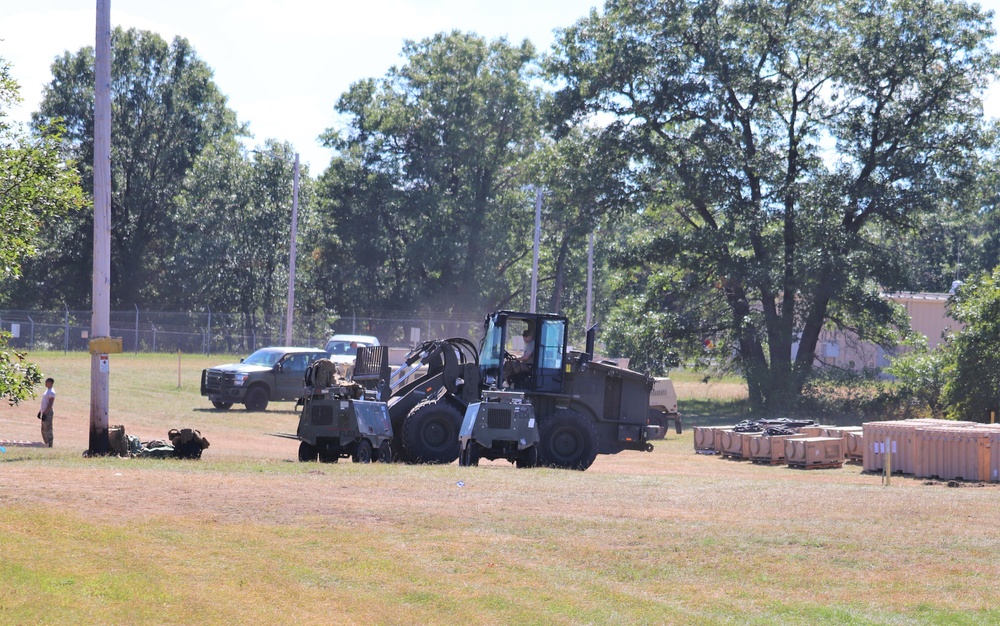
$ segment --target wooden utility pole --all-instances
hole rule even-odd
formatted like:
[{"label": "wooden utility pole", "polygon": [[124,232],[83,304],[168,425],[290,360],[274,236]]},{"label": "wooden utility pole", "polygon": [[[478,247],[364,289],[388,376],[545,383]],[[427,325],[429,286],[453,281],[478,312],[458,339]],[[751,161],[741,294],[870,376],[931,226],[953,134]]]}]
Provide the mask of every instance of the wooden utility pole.
[{"label": "wooden utility pole", "polygon": [[289,270],[286,324],[285,345],[292,346],[293,332],[293,322],[295,291],[296,257],[297,227],[298,198],[299,184],[299,153],[295,154],[293,181],[293,198],[291,224]]},{"label": "wooden utility pole", "polygon": [[[111,189],[111,104],[110,99],[111,51],[110,0],[97,0],[95,72],[94,177],[94,235],[92,312],[91,339],[110,336],[110,263]],[[109,356],[91,351],[91,390],[89,454],[106,454],[109,450],[108,430],[109,424]]]}]

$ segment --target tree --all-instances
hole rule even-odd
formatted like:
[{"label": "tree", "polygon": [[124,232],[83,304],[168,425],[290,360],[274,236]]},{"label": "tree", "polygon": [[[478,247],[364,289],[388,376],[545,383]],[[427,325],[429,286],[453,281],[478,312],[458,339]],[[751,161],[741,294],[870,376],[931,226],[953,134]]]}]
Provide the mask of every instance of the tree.
[{"label": "tree", "polygon": [[[115,29],[112,35],[112,306],[142,302],[148,306],[172,302],[186,290],[183,284],[165,284],[164,259],[175,239],[174,200],[188,171],[203,148],[216,139],[243,132],[212,79],[212,70],[199,58],[187,40],[177,37],[169,44],[153,32]],[[37,128],[58,119],[65,123],[64,149],[77,163],[86,191],[92,192],[94,81],[94,48],[86,47],[73,54],[67,52],[52,64],[53,81],[46,87],[39,112],[32,117]],[[64,222],[39,259],[25,267],[26,278],[35,283],[42,280],[54,287],[47,296],[38,293],[31,305],[51,306],[64,301],[74,307],[85,307],[90,300],[93,216],[83,212]]]},{"label": "tree", "polygon": [[973,421],[983,421],[989,411],[1000,410],[1000,318],[1000,268],[988,273],[977,276],[958,289],[949,302],[949,315],[965,327],[952,335],[942,351],[944,355],[944,382],[942,400],[950,417]]},{"label": "tree", "polygon": [[339,154],[323,178],[320,209],[331,230],[312,244],[318,280],[328,280],[330,268],[337,267],[340,281],[355,285],[326,302],[330,308],[351,307],[359,299],[384,308],[424,306],[437,310],[481,308],[509,298],[515,281],[508,274],[513,259],[522,258],[530,246],[531,212],[521,188],[519,162],[532,148],[537,135],[538,91],[527,84],[535,50],[527,41],[515,47],[504,40],[489,42],[475,35],[450,32],[403,45],[404,65],[391,68],[385,78],[361,80],[339,99],[336,109],[349,119],[344,131],[327,130],[322,139]]},{"label": "tree", "polygon": [[712,288],[725,303],[724,317],[706,321],[720,330],[747,380],[752,407],[777,412],[792,406],[812,370],[820,333],[829,323],[883,343],[892,342],[891,325],[900,319],[879,291],[900,288],[905,272],[887,252],[886,242],[919,225],[919,217],[938,210],[940,199],[954,198],[969,181],[980,140],[981,94],[997,70],[989,18],[978,5],[934,0],[856,0],[835,4],[814,1],[616,0],[564,31],[547,68],[566,85],[556,96],[565,125],[597,116],[635,152],[634,176],[649,193],[651,211],[662,211],[662,247],[655,260],[661,269],[695,275],[701,299],[716,301],[703,292]]},{"label": "tree", "polygon": [[[234,138],[228,137],[211,144],[199,155],[178,196],[177,237],[169,264],[173,283],[186,285],[186,293],[177,305],[227,311],[236,306],[245,333],[262,330],[262,323],[285,303],[293,189],[294,150],[289,144],[270,140],[249,154]],[[308,170],[300,173],[300,224],[308,224],[312,193]]]},{"label": "tree", "polygon": [[555,141],[546,141],[530,156],[526,177],[542,187],[544,192],[538,287],[540,309],[564,313],[582,329],[585,319],[587,255],[590,235],[603,227],[605,231],[596,240],[596,266],[601,267],[602,241],[620,228],[624,214],[632,208],[636,191],[627,176],[630,154],[616,141],[608,141],[602,133],[585,128],[577,128]]},{"label": "tree", "polygon": [[[11,289],[17,284],[21,263],[35,253],[43,230],[51,231],[51,225],[71,211],[82,208],[85,202],[76,171],[59,155],[60,129],[56,124],[46,127],[36,136],[26,135],[7,121],[7,108],[19,99],[19,87],[10,76],[8,64],[0,58],[0,220],[3,224],[0,234],[0,276]],[[8,333],[0,331],[0,397],[13,406],[32,395],[34,388],[41,380],[41,374],[35,365],[26,361],[24,354],[7,349]]]}]

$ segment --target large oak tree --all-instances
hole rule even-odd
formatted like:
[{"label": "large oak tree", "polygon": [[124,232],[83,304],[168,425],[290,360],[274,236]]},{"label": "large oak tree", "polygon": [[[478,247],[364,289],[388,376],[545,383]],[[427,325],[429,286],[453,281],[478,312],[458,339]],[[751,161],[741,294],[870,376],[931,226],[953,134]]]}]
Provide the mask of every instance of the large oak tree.
[{"label": "large oak tree", "polygon": [[[946,0],[849,0],[838,4],[811,0],[611,0],[602,13],[595,12],[563,32],[549,68],[565,85],[557,97],[566,123],[595,121],[622,138],[635,153],[634,175],[652,196],[649,227],[659,233],[658,245],[647,248],[664,267],[692,274],[692,289],[715,290],[725,316],[706,322],[722,331],[748,382],[752,405],[776,412],[792,405],[812,369],[821,331],[830,324],[851,328],[865,336],[883,340],[893,311],[878,298],[881,288],[898,288],[903,273],[885,245],[966,185],[978,147],[982,94],[998,67],[991,45],[990,16],[973,3]],[[659,298],[645,301],[654,311]]]}]

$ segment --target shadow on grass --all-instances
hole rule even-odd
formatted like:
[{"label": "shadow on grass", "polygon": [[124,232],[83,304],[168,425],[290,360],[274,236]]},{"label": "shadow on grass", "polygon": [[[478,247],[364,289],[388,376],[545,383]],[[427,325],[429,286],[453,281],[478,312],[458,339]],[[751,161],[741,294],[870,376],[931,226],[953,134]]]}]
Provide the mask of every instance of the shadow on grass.
[{"label": "shadow on grass", "polygon": [[714,426],[731,425],[750,417],[748,404],[747,400],[685,399],[680,407],[685,427],[698,426]]}]

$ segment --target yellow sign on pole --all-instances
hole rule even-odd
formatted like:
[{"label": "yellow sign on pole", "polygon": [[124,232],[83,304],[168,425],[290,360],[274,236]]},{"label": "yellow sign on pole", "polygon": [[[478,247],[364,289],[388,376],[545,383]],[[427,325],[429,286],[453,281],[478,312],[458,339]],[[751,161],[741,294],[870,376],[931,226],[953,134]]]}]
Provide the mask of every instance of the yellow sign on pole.
[{"label": "yellow sign on pole", "polygon": [[92,354],[101,354],[122,353],[122,337],[95,337],[89,341],[89,352]]}]

